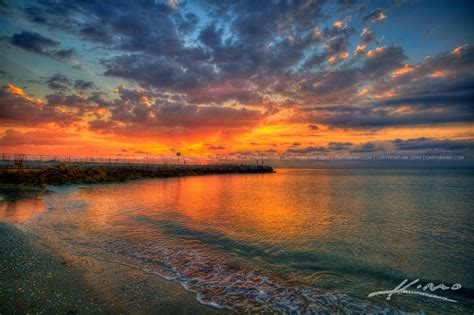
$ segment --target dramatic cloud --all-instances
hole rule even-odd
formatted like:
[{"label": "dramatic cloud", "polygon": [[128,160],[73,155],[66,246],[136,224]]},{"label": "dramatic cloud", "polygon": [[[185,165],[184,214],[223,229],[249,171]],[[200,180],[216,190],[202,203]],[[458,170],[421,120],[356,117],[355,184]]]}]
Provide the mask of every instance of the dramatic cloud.
[{"label": "dramatic cloud", "polygon": [[314,118],[308,115],[308,120],[312,120],[317,123],[331,125],[340,128],[384,128],[394,126],[402,126],[429,125],[447,123],[474,122],[474,117],[472,112],[468,114],[448,108],[443,109],[438,107],[437,109],[433,108],[426,110],[421,110],[402,112],[392,108],[389,109],[383,106],[376,105],[366,108],[355,108],[351,109],[347,107],[338,107],[324,110],[314,111]]},{"label": "dramatic cloud", "polygon": [[36,53],[41,54],[48,54],[49,49],[58,47],[60,43],[53,40],[45,37],[39,34],[39,33],[23,31],[24,32],[13,34],[9,41],[14,45],[26,50]]},{"label": "dramatic cloud", "polygon": [[65,75],[58,73],[44,79],[43,81],[51,90],[64,92],[69,90],[73,88],[80,92],[84,92],[91,89],[95,88],[95,84],[92,82],[79,79],[75,81]]},{"label": "dramatic cloud", "polygon": [[133,136],[140,135],[152,135],[172,129],[182,132],[186,130],[192,132],[215,132],[219,130],[230,130],[236,133],[258,125],[268,114],[259,111],[246,109],[237,109],[229,107],[188,105],[174,102],[167,102],[161,98],[160,94],[150,93],[142,89],[134,90],[119,87],[120,97],[109,104],[110,119],[100,117],[90,123],[92,129],[101,131]]},{"label": "dramatic cloud", "polygon": [[385,15],[383,10],[379,8],[377,8],[370,12],[368,15],[364,16],[362,20],[364,23],[380,21],[386,19],[386,15]]},{"label": "dramatic cloud", "polygon": [[5,133],[0,139],[0,146],[10,146],[33,145],[37,146],[40,145],[48,145],[55,146],[68,144],[67,136],[70,134],[64,133],[59,133],[56,131],[50,131],[46,130],[40,131],[20,132],[13,129],[8,129]]},{"label": "dramatic cloud", "polygon": [[113,59],[103,61],[103,65],[105,69],[105,75],[125,78],[137,81],[144,86],[162,88],[176,90],[182,90],[196,87],[201,84],[211,82],[217,79],[214,68],[206,64],[195,64],[190,68],[184,68],[183,65],[172,59],[164,57],[152,58],[148,56],[140,54],[131,54],[114,57]]},{"label": "dramatic cloud", "polygon": [[10,43],[13,45],[34,53],[41,54],[55,59],[62,60],[67,60],[72,58],[75,54],[75,49],[59,49],[60,43],[35,32],[23,31],[24,32],[13,34],[9,39]]},{"label": "dramatic cloud", "polygon": [[362,44],[366,45],[374,41],[375,39],[375,33],[367,28],[365,28],[360,35],[360,38],[362,42]]},{"label": "dramatic cloud", "polygon": [[368,51],[367,55],[367,59],[364,64],[362,70],[363,74],[371,78],[378,77],[385,75],[391,71],[401,66],[404,60],[408,59],[407,58],[403,51],[402,47],[395,45],[389,46],[379,47],[372,50]]},{"label": "dramatic cloud", "polygon": [[319,146],[309,146],[304,148],[298,149],[287,149],[287,153],[296,154],[300,154],[317,153],[321,153],[326,152],[329,150],[325,147]]},{"label": "dramatic cloud", "polygon": [[[458,14],[460,21],[454,26],[444,12],[434,10],[431,17],[421,16],[414,20],[408,9],[423,11],[425,2],[376,8],[373,3],[361,4],[350,0],[334,1],[191,1],[69,1],[59,0],[22,3],[11,2],[0,11],[14,26],[3,31],[5,61],[0,70],[3,88],[0,94],[0,121],[11,130],[17,127],[79,128],[96,136],[114,139],[146,139],[155,145],[167,139],[193,141],[194,149],[205,153],[256,150],[263,152],[274,150],[296,154],[319,152],[370,152],[382,150],[381,142],[395,150],[394,135],[385,133],[397,128],[406,139],[406,128],[417,128],[416,137],[430,136],[432,130],[440,131],[435,135],[446,140],[453,137],[471,138],[468,127],[474,120],[472,105],[474,101],[474,49],[462,26],[467,20]],[[439,41],[434,34],[421,46],[419,37],[433,19],[447,33],[456,34]],[[14,46],[35,54],[35,58],[16,59]],[[469,6],[462,3],[444,8],[454,16]],[[70,62],[31,64],[44,57]],[[408,32],[394,23],[406,23],[421,32]],[[386,19],[385,11],[393,17],[380,24],[371,24]],[[34,96],[15,86],[24,86],[25,91],[36,91]],[[137,151],[150,152],[148,148]]]},{"label": "dramatic cloud", "polygon": [[60,74],[56,74],[46,79],[45,82],[50,89],[55,90],[65,91],[69,89],[70,85],[72,84],[72,80],[71,80],[64,75]]},{"label": "dramatic cloud", "polygon": [[372,143],[368,142],[360,145],[356,148],[352,149],[351,152],[356,153],[367,153],[376,151],[380,150]]},{"label": "dramatic cloud", "polygon": [[42,125],[48,123],[54,123],[58,125],[69,125],[82,119],[79,117],[72,112],[63,110],[57,106],[45,103],[41,99],[36,99],[25,94],[23,90],[12,85],[6,85],[8,86],[3,86],[0,92],[0,122],[5,125],[16,125],[33,126]]},{"label": "dramatic cloud", "polygon": [[95,85],[93,82],[89,81],[80,80],[76,80],[74,83],[74,88],[81,91],[84,91],[92,89],[96,86]]},{"label": "dramatic cloud", "polygon": [[302,148],[290,148],[286,150],[286,153],[291,154],[337,154],[360,153],[369,153],[382,150],[374,144],[370,142],[363,143],[356,145],[350,142],[330,142],[325,146],[310,146]]},{"label": "dramatic cloud", "polygon": [[474,150],[474,141],[464,141],[444,140],[440,140],[424,137],[419,138],[403,140],[401,139],[396,139],[392,141],[395,146],[398,150],[427,150],[425,149],[434,150],[450,151],[461,150]]},{"label": "dramatic cloud", "polygon": [[328,144],[328,148],[331,150],[337,151],[340,150],[345,150],[353,146],[353,143],[349,142],[331,142]]}]

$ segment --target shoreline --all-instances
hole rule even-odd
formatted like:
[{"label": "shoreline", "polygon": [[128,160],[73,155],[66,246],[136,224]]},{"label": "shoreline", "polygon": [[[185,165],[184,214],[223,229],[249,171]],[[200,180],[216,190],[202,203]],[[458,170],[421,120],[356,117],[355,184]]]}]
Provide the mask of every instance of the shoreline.
[{"label": "shoreline", "polygon": [[78,184],[117,182],[123,182],[131,180],[151,178],[159,178],[189,176],[204,175],[227,174],[247,174],[274,173],[273,167],[263,165],[235,165],[231,164],[213,165],[101,165],[97,164],[83,165],[70,163],[69,164],[51,165],[46,164],[40,165],[24,165],[27,167],[9,166],[0,170],[0,182],[4,185],[10,185],[16,187],[45,187],[49,185]]},{"label": "shoreline", "polygon": [[[148,314],[152,313],[183,314],[228,314],[229,310],[200,303],[194,292],[185,289],[177,282],[155,275],[151,275],[143,271],[109,261],[103,261],[90,256],[75,255],[70,253],[59,240],[53,239],[29,228],[30,220],[48,209],[43,199],[56,191],[33,186],[0,185],[0,189],[10,191],[0,201],[14,204],[34,199],[37,210],[29,209],[32,204],[22,204],[20,208],[13,207],[10,211],[28,210],[23,214],[0,221],[0,258],[2,262],[0,273],[0,314],[32,313],[37,314]],[[37,206],[41,203],[41,209]]]},{"label": "shoreline", "polygon": [[[151,276],[148,272],[109,260],[102,261],[94,257],[68,250],[58,237],[53,238],[42,230],[37,230],[36,220],[32,218],[23,224],[0,221],[0,258],[3,262],[0,272],[0,279],[5,279],[5,283],[0,283],[0,314],[31,311],[35,313],[138,313],[153,313],[158,311],[164,313],[197,314],[224,313],[229,311],[200,304],[194,291],[187,291],[178,281],[166,280],[160,276]],[[18,195],[7,195],[4,201],[19,201],[22,194],[26,200],[32,197],[23,195],[24,191],[19,191]],[[35,293],[36,286],[40,289],[46,288],[46,297],[37,298],[34,294],[43,294],[41,290]],[[38,300],[49,308],[41,310],[36,304]],[[54,194],[63,189],[70,190],[67,186],[56,191],[52,190],[46,193]],[[24,204],[15,211],[30,209]],[[30,283],[34,284],[32,289],[25,290]],[[47,208],[43,207],[38,213],[47,212]],[[39,188],[34,191],[45,197]],[[47,282],[52,272],[53,279]],[[15,242],[7,245],[6,240]],[[260,176],[252,179],[260,181]],[[41,202],[44,207],[48,204]],[[17,291],[18,287],[24,290]],[[414,311],[412,308],[405,311]],[[73,291],[65,293],[68,289]],[[78,303],[79,298],[83,304]],[[95,308],[95,312],[90,310]]]},{"label": "shoreline", "polygon": [[76,314],[81,313],[94,314],[99,313],[103,314],[122,313],[145,314],[154,312],[188,314],[225,314],[227,310],[215,308],[199,303],[194,294],[184,289],[177,283],[157,276],[153,277],[147,276],[141,271],[107,262],[98,261],[90,257],[78,257],[67,254],[65,250],[54,248],[39,236],[22,229],[14,224],[0,222],[0,252],[2,260],[2,267],[0,271],[0,313],[18,313],[54,314],[59,313]]}]

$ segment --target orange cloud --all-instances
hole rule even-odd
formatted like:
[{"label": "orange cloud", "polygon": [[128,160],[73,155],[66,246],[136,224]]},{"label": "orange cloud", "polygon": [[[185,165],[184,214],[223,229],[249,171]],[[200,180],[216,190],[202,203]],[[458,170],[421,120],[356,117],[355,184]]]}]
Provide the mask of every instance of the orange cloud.
[{"label": "orange cloud", "polygon": [[455,48],[453,49],[453,53],[457,55],[461,55],[463,52],[464,51],[469,49],[470,45],[466,43],[466,44],[463,45]]},{"label": "orange cloud", "polygon": [[364,96],[368,94],[369,93],[369,89],[365,87],[360,89],[359,88],[357,95],[360,96]]},{"label": "orange cloud", "polygon": [[363,53],[365,51],[366,47],[366,45],[362,44],[361,44],[357,46],[354,52],[355,55],[359,55]]},{"label": "orange cloud", "polygon": [[341,59],[345,59],[349,58],[349,53],[347,52],[343,52],[339,54],[339,58]]},{"label": "orange cloud", "polygon": [[448,76],[450,73],[450,71],[448,70],[438,70],[433,72],[428,76],[435,78],[440,78]]},{"label": "orange cloud", "polygon": [[384,51],[384,49],[388,46],[384,46],[382,47],[378,47],[372,50],[370,50],[367,52],[367,56],[368,58],[372,58],[376,56],[382,52]]},{"label": "orange cloud", "polygon": [[394,90],[390,90],[374,95],[374,99],[382,99],[387,98],[394,97],[398,95]]},{"label": "orange cloud", "polygon": [[25,94],[23,90],[23,89],[20,88],[15,86],[12,84],[7,84],[7,89],[11,92],[9,93],[16,94],[21,96],[25,96]]},{"label": "orange cloud", "polygon": [[402,76],[409,73],[411,73],[417,68],[414,66],[412,66],[408,64],[405,64],[404,67],[396,69],[396,70],[392,72],[391,76],[393,77],[397,77]]},{"label": "orange cloud", "polygon": [[337,56],[330,56],[328,59],[328,63],[331,64],[335,63],[337,60]]}]

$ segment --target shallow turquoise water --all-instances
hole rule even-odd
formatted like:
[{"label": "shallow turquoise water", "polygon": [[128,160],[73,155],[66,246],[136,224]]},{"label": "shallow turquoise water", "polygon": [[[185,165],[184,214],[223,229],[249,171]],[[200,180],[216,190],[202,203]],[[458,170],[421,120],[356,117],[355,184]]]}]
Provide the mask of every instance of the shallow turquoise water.
[{"label": "shallow turquoise water", "polygon": [[[474,170],[442,169],[278,169],[276,174],[220,175],[148,180],[108,185],[54,187],[55,193],[45,199],[48,209],[34,216],[24,224],[33,231],[63,242],[72,254],[89,256],[143,270],[145,276],[160,276],[180,283],[187,289],[193,291],[202,303],[243,311],[253,310],[282,311],[374,311],[394,310],[437,312],[468,312],[473,310],[474,268]],[[367,297],[370,292],[393,289],[404,279],[412,280],[419,279],[421,284],[462,284],[462,289],[450,292],[429,292],[458,301],[450,302],[414,295],[394,295],[390,301],[385,300],[385,296]]]}]

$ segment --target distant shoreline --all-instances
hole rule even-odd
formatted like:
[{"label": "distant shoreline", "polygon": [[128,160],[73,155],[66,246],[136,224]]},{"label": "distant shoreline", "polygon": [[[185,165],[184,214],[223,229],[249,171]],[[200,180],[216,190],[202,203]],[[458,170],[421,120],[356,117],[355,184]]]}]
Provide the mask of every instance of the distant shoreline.
[{"label": "distant shoreline", "polygon": [[138,179],[172,177],[220,174],[243,174],[266,173],[273,173],[274,171],[272,167],[265,165],[236,165],[232,164],[212,165],[100,165],[96,165],[89,163],[88,165],[66,164],[57,165],[27,166],[10,166],[0,170],[0,182],[4,184],[23,186],[32,186],[45,187],[48,185],[56,185],[82,183],[92,183],[121,182]]}]

